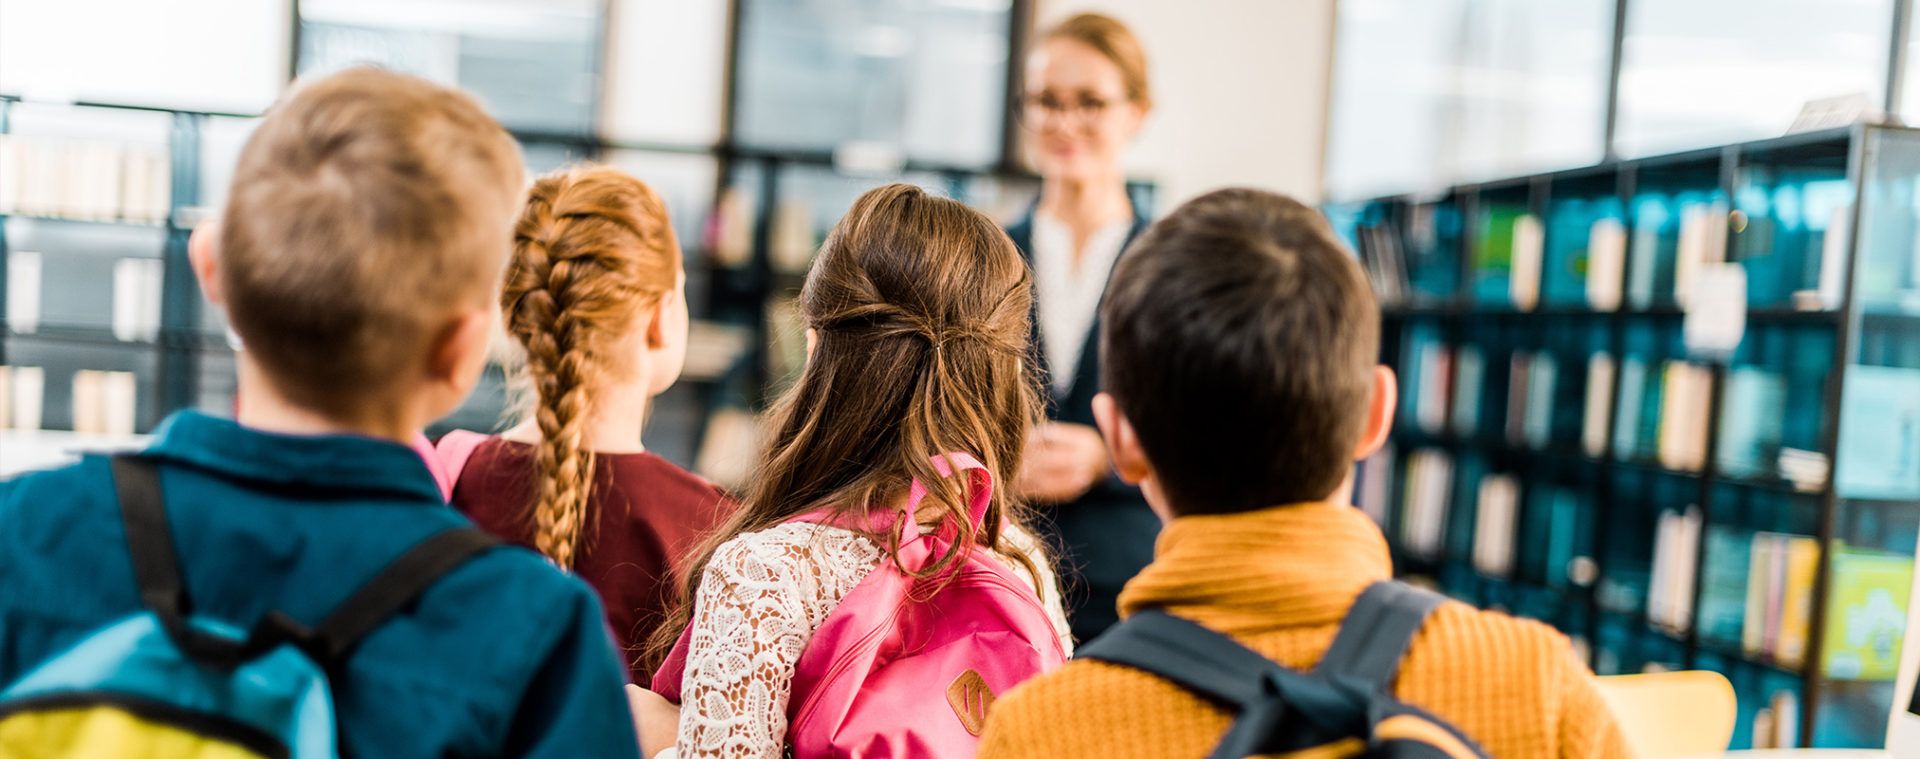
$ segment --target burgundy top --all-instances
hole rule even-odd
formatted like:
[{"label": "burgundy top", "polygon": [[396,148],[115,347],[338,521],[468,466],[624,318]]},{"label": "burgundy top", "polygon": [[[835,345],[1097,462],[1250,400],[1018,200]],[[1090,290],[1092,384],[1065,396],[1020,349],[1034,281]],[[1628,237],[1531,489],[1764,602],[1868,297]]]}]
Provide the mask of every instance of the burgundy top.
[{"label": "burgundy top", "polygon": [[[575,556],[573,571],[600,594],[615,641],[626,659],[633,682],[647,685],[652,674],[638,663],[645,643],[662,619],[681,581],[674,566],[729,515],[735,504],[711,483],[652,453],[596,454],[587,527]],[[531,445],[495,438],[480,444],[462,470],[450,501],[481,527],[512,542],[532,548],[534,531],[528,514],[536,494]]]}]

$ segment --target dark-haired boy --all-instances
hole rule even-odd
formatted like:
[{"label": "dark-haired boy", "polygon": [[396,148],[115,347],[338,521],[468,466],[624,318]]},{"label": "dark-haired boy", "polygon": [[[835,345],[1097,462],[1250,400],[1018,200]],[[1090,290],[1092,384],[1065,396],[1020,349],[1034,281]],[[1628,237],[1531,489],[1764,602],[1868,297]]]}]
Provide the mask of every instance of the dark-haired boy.
[{"label": "dark-haired boy", "polygon": [[[1202,624],[1291,669],[1312,670],[1360,592],[1392,575],[1387,544],[1374,522],[1350,505],[1353,462],[1381,448],[1388,434],[1397,390],[1391,370],[1377,365],[1379,313],[1363,274],[1317,212],[1291,199],[1255,190],[1231,189],[1196,198],[1151,227],[1118,264],[1101,311],[1103,387],[1094,411],[1120,477],[1139,486],[1166,524],[1154,560],[1119,596],[1122,616],[1153,607]],[[1449,603],[1432,612],[1413,640],[1394,687],[1396,697],[1449,721],[1501,759],[1626,756],[1629,751],[1587,668],[1576,661],[1567,639],[1544,625]],[[1233,716],[1175,684],[1142,671],[1100,661],[1078,660],[1007,693],[991,710],[981,757],[1198,757],[1215,747]]]}]

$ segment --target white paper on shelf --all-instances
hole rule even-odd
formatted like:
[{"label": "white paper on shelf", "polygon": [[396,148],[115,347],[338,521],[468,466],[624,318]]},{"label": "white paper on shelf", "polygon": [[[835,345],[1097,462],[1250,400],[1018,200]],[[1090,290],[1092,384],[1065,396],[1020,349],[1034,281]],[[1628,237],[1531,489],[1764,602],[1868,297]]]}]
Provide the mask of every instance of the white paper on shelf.
[{"label": "white paper on shelf", "polygon": [[1531,214],[1524,214],[1515,219],[1512,234],[1512,249],[1509,288],[1513,304],[1518,310],[1532,311],[1538,303],[1544,251],[1544,228],[1539,218]]},{"label": "white paper on shelf", "polygon": [[1587,280],[1586,285],[1589,305],[1595,310],[1612,311],[1619,309],[1624,287],[1623,277],[1626,254],[1627,239],[1625,227],[1619,219],[1604,218],[1594,222],[1589,231]]},{"label": "white paper on shelf", "polygon": [[1681,307],[1691,307],[1705,283],[1701,281],[1700,274],[1708,265],[1724,262],[1727,236],[1727,210],[1724,202],[1717,202],[1691,205],[1684,208],[1675,264],[1674,299]]},{"label": "white paper on shelf", "polygon": [[43,257],[39,252],[19,251],[8,255],[6,262],[7,270],[6,307],[5,318],[7,329],[15,333],[26,334],[37,331],[42,311],[41,295],[43,287]]},{"label": "white paper on shelf", "polygon": [[1729,357],[1743,339],[1747,312],[1747,279],[1745,267],[1736,263],[1710,263],[1699,269],[1693,296],[1684,320],[1683,335],[1687,351],[1697,357],[1718,358]]},{"label": "white paper on shelf", "polygon": [[42,406],[44,398],[44,369],[36,366],[13,366],[11,373],[11,425],[13,429],[36,430],[42,427]]},{"label": "white paper on shelf", "polygon": [[157,337],[160,318],[162,263],[159,259],[124,258],[116,262],[113,287],[112,331],[117,339],[125,341],[152,340]]}]

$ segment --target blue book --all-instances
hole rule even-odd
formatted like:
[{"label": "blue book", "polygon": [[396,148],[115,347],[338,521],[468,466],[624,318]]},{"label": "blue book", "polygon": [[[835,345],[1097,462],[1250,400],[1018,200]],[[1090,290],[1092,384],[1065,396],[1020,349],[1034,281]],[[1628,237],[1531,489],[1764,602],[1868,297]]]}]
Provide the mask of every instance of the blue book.
[{"label": "blue book", "polygon": [[1716,461],[1722,473],[1737,477],[1759,477],[1774,471],[1780,447],[1785,409],[1785,380],[1779,375],[1751,365],[1729,369],[1724,383],[1719,424],[1719,444]]},{"label": "blue book", "polygon": [[1616,409],[1613,446],[1615,458],[1624,459],[1637,459],[1641,441],[1640,430],[1640,421],[1645,398],[1647,367],[1644,360],[1636,356],[1627,356],[1619,362],[1619,396]]},{"label": "blue book", "polygon": [[1907,500],[1920,500],[1920,369],[1854,365],[1847,368],[1841,407],[1836,489],[1841,497]]},{"label": "blue book", "polygon": [[1747,586],[1749,573],[1748,556],[1751,542],[1749,537],[1728,526],[1708,527],[1705,538],[1705,554],[1702,561],[1698,608],[1699,632],[1702,638],[1736,646],[1741,644],[1748,597]]}]

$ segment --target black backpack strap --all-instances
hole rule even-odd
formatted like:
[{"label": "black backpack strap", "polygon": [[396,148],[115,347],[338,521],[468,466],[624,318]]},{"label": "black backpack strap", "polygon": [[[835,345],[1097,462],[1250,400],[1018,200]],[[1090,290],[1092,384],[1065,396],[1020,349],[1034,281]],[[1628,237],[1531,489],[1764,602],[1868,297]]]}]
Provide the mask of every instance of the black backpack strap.
[{"label": "black backpack strap", "polygon": [[480,553],[498,544],[497,538],[477,528],[463,527],[445,530],[425,539],[389,564],[312,629],[306,640],[307,650],[329,668],[343,663],[358,643],[445,575]]},{"label": "black backpack strap", "polygon": [[1081,647],[1075,657],[1104,661],[1145,671],[1227,706],[1238,715],[1210,755],[1211,759],[1234,759],[1264,753],[1286,717],[1288,705],[1281,692],[1286,669],[1224,635],[1187,620],[1156,610],[1137,612],[1095,640]]},{"label": "black backpack strap", "polygon": [[131,559],[143,604],[157,615],[170,630],[182,628],[190,607],[172,539],[170,524],[164,507],[156,464],[150,460],[129,455],[118,455],[109,460],[124,525]]},{"label": "black backpack strap", "polygon": [[1429,615],[1446,600],[1445,596],[1398,582],[1382,581],[1368,587],[1353,604],[1335,638],[1315,672],[1359,682],[1377,691],[1385,691],[1391,686],[1400,664],[1413,638]]},{"label": "black backpack strap", "polygon": [[205,664],[232,666],[250,660],[285,642],[293,642],[328,668],[338,667],[362,639],[445,575],[475,555],[499,543],[498,539],[474,527],[452,528],[430,536],[390,563],[311,630],[277,610],[268,613],[245,641],[235,641],[201,633],[186,622],[191,610],[160,488],[157,465],[152,460],[121,454],[110,461],[142,603],[157,616],[181,650]]}]

